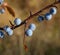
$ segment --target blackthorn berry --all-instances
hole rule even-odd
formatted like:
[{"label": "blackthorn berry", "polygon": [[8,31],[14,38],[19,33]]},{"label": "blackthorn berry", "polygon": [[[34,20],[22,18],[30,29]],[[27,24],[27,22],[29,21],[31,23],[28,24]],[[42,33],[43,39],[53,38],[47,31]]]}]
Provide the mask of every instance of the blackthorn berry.
[{"label": "blackthorn berry", "polygon": [[3,14],[5,11],[6,10],[2,8],[1,10],[0,8],[0,14]]},{"label": "blackthorn berry", "polygon": [[45,19],[47,20],[51,20],[52,18],[52,14],[48,13],[45,14]]},{"label": "blackthorn berry", "polygon": [[39,16],[38,19],[39,23],[40,22],[44,20],[44,17],[43,16]]},{"label": "blackthorn berry", "polygon": [[3,38],[4,36],[4,34],[1,30],[0,32],[0,38]]},{"label": "blackthorn berry", "polygon": [[11,30],[8,32],[6,33],[10,36],[13,35],[13,30]]},{"label": "blackthorn berry", "polygon": [[33,32],[31,29],[27,29],[29,30],[26,30],[25,34],[28,36],[32,36]]},{"label": "blackthorn berry", "polygon": [[4,28],[4,29],[7,33],[10,37],[13,33],[13,30],[8,26],[6,25]]},{"label": "blackthorn berry", "polygon": [[50,14],[51,14],[55,15],[57,12],[57,11],[56,7],[52,7],[50,10]]},{"label": "blackthorn berry", "polygon": [[29,30],[30,28],[33,32],[36,28],[36,25],[32,23],[32,24],[29,25]]},{"label": "blackthorn berry", "polygon": [[7,33],[8,32],[12,29],[7,25],[5,27],[4,25],[4,29]]},{"label": "blackthorn berry", "polygon": [[21,23],[21,19],[17,18],[14,20],[14,22],[16,25],[20,25]]}]

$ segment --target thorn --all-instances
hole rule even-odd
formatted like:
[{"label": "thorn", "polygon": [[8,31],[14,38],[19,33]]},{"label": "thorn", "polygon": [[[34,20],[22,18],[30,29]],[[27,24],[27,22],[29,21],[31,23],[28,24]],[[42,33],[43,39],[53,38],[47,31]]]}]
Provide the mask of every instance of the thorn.
[{"label": "thorn", "polygon": [[13,26],[14,26],[10,20],[9,19],[9,23]]},{"label": "thorn", "polygon": [[30,15],[31,17],[32,13],[30,10]]},{"label": "thorn", "polygon": [[54,0],[54,2],[52,6],[55,5],[55,4],[57,1],[58,0]]}]

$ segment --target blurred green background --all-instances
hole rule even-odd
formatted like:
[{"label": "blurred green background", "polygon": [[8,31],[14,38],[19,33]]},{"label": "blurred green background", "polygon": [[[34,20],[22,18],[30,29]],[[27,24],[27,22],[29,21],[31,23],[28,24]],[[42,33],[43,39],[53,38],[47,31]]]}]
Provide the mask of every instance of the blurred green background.
[{"label": "blurred green background", "polygon": [[[34,32],[32,37],[26,37],[26,41],[25,42],[28,47],[28,51],[26,52],[24,49],[23,44],[23,40],[24,34],[23,36],[24,32],[24,26],[18,28],[14,30],[14,33],[12,37],[11,35],[11,37],[6,35],[4,39],[0,39],[0,55],[60,55],[60,4],[58,4],[57,7],[58,7],[57,14],[53,16],[52,20],[48,21],[44,21],[40,23],[37,21],[37,17],[39,16],[34,17],[33,20],[29,20],[31,21],[27,24],[29,25],[31,23],[35,23],[37,27],[35,31]],[[33,14],[43,8],[49,4],[53,3],[55,0],[5,0],[5,2],[7,2],[14,10],[16,14],[16,17],[18,17],[22,19],[22,20],[26,19],[29,15],[29,13],[31,10]],[[13,23],[14,19],[15,18],[11,16],[7,10],[7,8],[5,12],[5,13],[1,15],[0,16],[0,25],[1,27],[6,25],[10,25],[9,22],[10,19]],[[40,14],[44,14],[48,12],[49,10],[49,9],[44,11]]]}]

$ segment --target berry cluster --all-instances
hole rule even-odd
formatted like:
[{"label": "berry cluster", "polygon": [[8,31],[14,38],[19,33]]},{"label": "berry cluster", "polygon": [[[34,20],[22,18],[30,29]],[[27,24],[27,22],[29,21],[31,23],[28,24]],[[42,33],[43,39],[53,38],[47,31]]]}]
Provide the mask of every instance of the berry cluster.
[{"label": "berry cluster", "polygon": [[[57,12],[57,8],[56,7],[52,7],[49,12],[50,13],[47,13],[43,16],[38,16],[38,21],[40,22],[44,20],[51,20],[53,15],[55,15]],[[28,28],[25,32],[26,36],[32,36],[33,32],[36,28],[36,25],[32,23],[31,23]],[[13,30],[10,28],[12,27],[10,27],[7,25],[3,27],[4,31],[10,36],[13,35]],[[14,22],[14,26],[15,25],[17,26],[21,24],[22,20],[19,18],[15,18]],[[4,34],[1,30],[0,32],[0,38],[3,38],[4,36]],[[3,11],[5,10],[1,10],[1,13],[5,12]]]},{"label": "berry cluster", "polygon": [[4,31],[10,36],[13,34],[13,30],[8,26],[7,25],[4,27]]},{"label": "berry cluster", "polygon": [[44,19],[47,20],[51,20],[53,15],[55,15],[57,12],[57,8],[56,7],[52,7],[48,13],[47,13],[43,16],[39,16],[38,19],[39,22],[43,21]]},{"label": "berry cluster", "polygon": [[[13,35],[13,30],[11,29],[12,28],[7,25],[6,24],[3,28],[6,33],[10,36]],[[21,24],[21,19],[19,18],[15,18],[14,23],[16,26]],[[3,33],[0,29],[0,38],[3,38],[5,36],[4,31]]]},{"label": "berry cluster", "polygon": [[36,25],[32,23],[33,24],[30,24],[28,28],[25,32],[26,35],[28,36],[32,36],[33,32],[36,28]]},{"label": "berry cluster", "polygon": [[[36,28],[36,25],[32,23],[33,24],[30,24],[28,28],[25,32],[26,36],[32,36],[33,32]],[[4,31],[10,36],[13,35],[13,30],[7,25],[3,27]],[[16,26],[21,24],[21,19],[20,18],[16,18],[14,21],[14,23]],[[2,38],[6,35],[3,34],[5,33],[0,30],[0,38]]]},{"label": "berry cluster", "polygon": [[[27,23],[26,21],[30,20],[30,19],[32,19],[33,17],[38,16],[38,18],[37,18],[39,22],[42,22],[43,20],[51,20],[53,15],[55,15],[57,13],[57,6],[55,6],[55,5],[60,3],[60,0],[57,1],[55,0],[55,2],[47,6],[37,12],[33,14],[32,14],[32,12],[30,11],[30,16],[25,19],[24,21],[21,21],[21,19],[20,18],[15,18],[14,23],[13,25],[11,21],[9,21],[10,22],[11,26],[5,25],[4,27],[0,27],[0,38],[4,38],[5,34],[4,32],[6,32],[8,36],[10,36],[13,35],[13,31],[14,29],[19,27]],[[7,8],[8,11],[13,17],[15,17],[15,13],[13,10],[7,3],[4,3],[4,0],[0,0],[0,4],[2,8],[0,9],[0,14],[3,14],[5,12],[5,8]],[[26,29],[26,25],[24,30],[25,33],[24,33],[24,39],[23,39],[23,43],[25,42],[25,34],[26,36],[32,36],[34,30],[36,29],[36,25],[32,23],[29,25],[27,30],[25,30]],[[39,15],[42,12],[45,10],[50,8],[49,12],[41,16],[41,15]],[[25,49],[27,49],[27,46],[24,44]],[[38,15],[39,15],[39,16]]]},{"label": "berry cluster", "polygon": [[[47,13],[43,16],[38,16],[38,21],[40,22],[44,20],[51,20],[53,15],[55,15],[57,12],[57,8],[56,7],[52,7],[49,12],[50,13]],[[25,33],[27,36],[32,36],[33,32],[36,28],[36,25],[32,23],[32,25],[31,23]]]}]

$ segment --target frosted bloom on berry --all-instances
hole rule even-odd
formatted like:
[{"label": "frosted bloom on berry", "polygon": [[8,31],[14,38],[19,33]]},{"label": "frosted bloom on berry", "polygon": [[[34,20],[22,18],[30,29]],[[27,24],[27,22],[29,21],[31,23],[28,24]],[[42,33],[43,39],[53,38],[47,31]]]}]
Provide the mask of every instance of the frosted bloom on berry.
[{"label": "frosted bloom on berry", "polygon": [[20,20],[22,19],[16,18],[14,21],[15,26],[16,25],[20,25],[22,21]]},{"label": "frosted bloom on berry", "polygon": [[29,30],[26,30],[25,34],[28,36],[32,36],[33,32],[31,29],[27,29]]},{"label": "frosted bloom on berry", "polygon": [[10,36],[13,35],[13,30],[11,30],[8,32],[6,33]]},{"label": "frosted bloom on berry", "polygon": [[0,8],[0,14],[3,14],[5,11],[6,10],[2,8],[1,10]]},{"label": "frosted bloom on berry", "polygon": [[7,33],[9,36],[13,35],[13,31],[10,27],[6,25],[4,28],[4,29]]},{"label": "frosted bloom on berry", "polygon": [[4,34],[1,30],[0,32],[0,38],[3,38],[4,36]]},{"label": "frosted bloom on berry", "polygon": [[29,30],[30,28],[33,32],[36,28],[36,25],[32,23],[32,24],[29,25]]},{"label": "frosted bloom on berry", "polygon": [[51,14],[55,15],[57,12],[57,11],[56,7],[52,7],[50,10],[50,14]]},{"label": "frosted bloom on berry", "polygon": [[47,20],[51,20],[52,18],[52,14],[48,13],[45,14],[45,19]]},{"label": "frosted bloom on berry", "polygon": [[10,27],[6,25],[5,27],[4,25],[4,29],[7,33],[8,32],[12,29]]},{"label": "frosted bloom on berry", "polygon": [[4,0],[0,0],[0,5],[3,4]]},{"label": "frosted bloom on berry", "polygon": [[39,16],[38,19],[39,23],[40,22],[44,20],[44,17],[43,16]]}]

